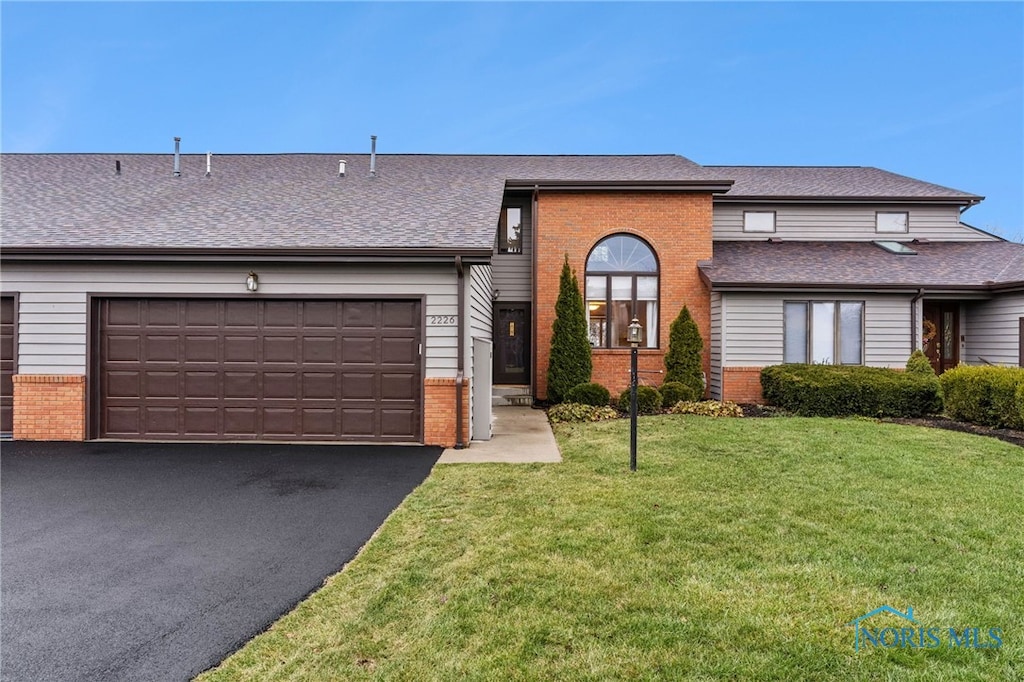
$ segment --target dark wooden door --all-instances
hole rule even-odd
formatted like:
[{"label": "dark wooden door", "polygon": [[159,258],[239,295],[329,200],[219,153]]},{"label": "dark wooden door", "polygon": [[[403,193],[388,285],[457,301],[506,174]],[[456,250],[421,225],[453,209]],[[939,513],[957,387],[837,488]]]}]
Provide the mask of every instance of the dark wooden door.
[{"label": "dark wooden door", "polygon": [[99,301],[99,438],[244,440],[248,439],[421,441],[422,437],[421,304],[417,301],[268,300],[263,299],[227,300],[211,299],[114,299]]},{"label": "dark wooden door", "polygon": [[926,302],[923,307],[923,326],[922,331],[923,349],[936,373],[939,374],[959,364],[960,335],[959,330],[959,302]]},{"label": "dark wooden door", "polygon": [[2,297],[0,301],[0,433],[9,434],[13,431],[13,379],[15,360],[15,344],[14,323],[15,309],[13,297]]},{"label": "dark wooden door", "polygon": [[528,303],[497,303],[494,307],[493,315],[495,335],[493,382],[497,384],[513,384],[526,385],[530,384],[531,353],[530,338],[530,307]]}]

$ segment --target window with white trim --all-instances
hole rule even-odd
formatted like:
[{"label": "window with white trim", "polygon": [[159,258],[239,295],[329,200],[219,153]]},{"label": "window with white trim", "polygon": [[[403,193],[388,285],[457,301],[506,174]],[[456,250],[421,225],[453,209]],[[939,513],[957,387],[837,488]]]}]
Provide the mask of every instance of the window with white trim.
[{"label": "window with white trim", "polygon": [[504,207],[501,212],[499,220],[499,234],[498,241],[499,253],[506,254],[519,254],[523,252],[522,245],[522,209],[518,207]]},{"label": "window with white trim", "polygon": [[876,233],[907,233],[908,229],[909,217],[907,212],[876,212]]},{"label": "window with white trim", "polygon": [[628,326],[635,315],[644,330],[644,346],[650,348],[658,347],[658,265],[656,257],[650,246],[640,238],[627,234],[618,234],[604,238],[593,247],[586,264],[585,293],[590,343],[594,348],[609,348],[630,347],[627,338]]},{"label": "window with white trim", "polygon": [[864,345],[864,301],[785,301],[784,306],[784,363],[840,364],[863,365]]},{"label": "window with white trim", "polygon": [[774,233],[776,229],[776,215],[774,211],[744,211],[743,216],[743,232]]}]

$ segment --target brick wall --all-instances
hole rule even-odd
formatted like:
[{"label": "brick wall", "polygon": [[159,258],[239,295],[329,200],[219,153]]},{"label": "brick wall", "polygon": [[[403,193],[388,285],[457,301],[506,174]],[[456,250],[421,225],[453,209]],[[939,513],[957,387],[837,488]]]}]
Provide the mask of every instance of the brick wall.
[{"label": "brick wall", "polygon": [[[583,286],[586,260],[592,247],[602,238],[617,233],[631,233],[652,245],[660,265],[659,350],[641,350],[638,365],[641,370],[664,370],[663,356],[668,344],[669,327],[684,305],[688,305],[704,341],[704,372],[710,371],[710,296],[699,275],[696,262],[712,258],[712,199],[710,194],[642,192],[543,192],[539,195],[536,220],[537,248],[537,265],[535,299],[537,323],[535,376],[536,398],[546,398],[548,364],[555,304],[559,289],[559,277],[565,253]],[[607,386],[614,394],[628,386],[629,349],[595,350],[593,380]],[[641,373],[641,380],[654,385],[662,384],[663,375]]]},{"label": "brick wall", "polygon": [[763,403],[760,378],[761,367],[723,367],[723,400],[727,400],[740,403]]},{"label": "brick wall", "polygon": [[81,375],[14,375],[13,380],[13,439],[22,440],[85,441],[85,377]]},{"label": "brick wall", "polygon": [[[450,448],[456,444],[455,378],[425,378],[424,383],[424,443],[428,445],[437,445]],[[465,380],[462,390],[463,432],[463,443],[469,445],[469,400],[470,380]]]}]

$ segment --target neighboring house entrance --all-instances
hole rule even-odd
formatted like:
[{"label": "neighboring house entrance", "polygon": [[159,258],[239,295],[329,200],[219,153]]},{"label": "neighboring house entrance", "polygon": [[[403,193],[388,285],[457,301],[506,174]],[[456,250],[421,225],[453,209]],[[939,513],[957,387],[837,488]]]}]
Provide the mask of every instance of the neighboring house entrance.
[{"label": "neighboring house entrance", "polygon": [[11,434],[13,430],[13,379],[15,360],[14,345],[15,309],[13,297],[1,297],[0,302],[0,433]]},{"label": "neighboring house entrance", "polygon": [[97,348],[92,437],[121,439],[282,440],[337,440],[422,441],[423,384],[420,345],[423,340],[420,300],[337,300],[113,298],[97,301],[95,311]]},{"label": "neighboring house entrance", "polygon": [[939,374],[959,364],[960,335],[960,305],[956,302],[926,302],[923,307],[923,349],[930,361],[935,372]]},{"label": "neighboring house entrance", "polygon": [[509,384],[530,385],[530,307],[528,303],[495,303],[493,316],[495,344],[493,382],[497,384]]}]

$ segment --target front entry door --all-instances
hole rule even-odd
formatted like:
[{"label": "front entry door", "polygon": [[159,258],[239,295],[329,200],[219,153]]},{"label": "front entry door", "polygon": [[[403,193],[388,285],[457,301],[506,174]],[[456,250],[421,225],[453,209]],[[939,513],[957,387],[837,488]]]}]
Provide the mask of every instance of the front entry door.
[{"label": "front entry door", "polygon": [[526,385],[530,384],[530,307],[528,303],[496,303],[493,312],[495,335],[493,381],[497,384],[513,384]]},{"label": "front entry door", "polygon": [[959,330],[959,302],[926,302],[923,307],[923,327],[922,331],[923,351],[929,359],[935,372],[939,374],[959,364],[959,351],[960,347]]}]

